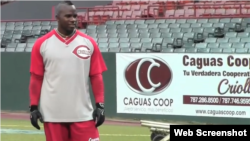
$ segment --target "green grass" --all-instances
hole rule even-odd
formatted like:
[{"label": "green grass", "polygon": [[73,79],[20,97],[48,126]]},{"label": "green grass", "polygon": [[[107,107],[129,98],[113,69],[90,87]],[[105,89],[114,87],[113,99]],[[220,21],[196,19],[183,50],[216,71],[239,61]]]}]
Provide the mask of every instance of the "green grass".
[{"label": "green grass", "polygon": [[[127,126],[107,125],[102,125],[99,129],[101,141],[150,141],[149,137],[150,133],[149,129],[143,127],[131,126]],[[1,140],[4,141],[45,141],[45,135],[43,134],[29,134],[31,135],[25,134],[2,134],[1,132]],[[1,122],[1,129],[11,129],[28,130],[39,131],[34,128],[31,125],[29,121],[21,120],[10,120],[2,119]],[[42,124],[39,125],[42,127]]]}]

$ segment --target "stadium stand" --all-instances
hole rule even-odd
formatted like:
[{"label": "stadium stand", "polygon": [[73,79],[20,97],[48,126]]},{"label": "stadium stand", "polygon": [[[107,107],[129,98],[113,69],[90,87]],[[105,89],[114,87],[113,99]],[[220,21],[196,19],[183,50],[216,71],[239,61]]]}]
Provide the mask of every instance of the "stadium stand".
[{"label": "stadium stand", "polygon": [[[189,53],[250,53],[250,38],[249,34],[250,28],[250,3],[243,1],[202,1],[198,2],[182,1],[183,2],[156,0],[155,1],[136,0],[114,1],[111,5],[97,6],[91,8],[76,8],[79,10],[85,10],[85,12],[79,12],[78,21],[78,29],[93,37],[98,42],[101,52],[173,52],[180,53],[184,52]],[[1,21],[1,51],[14,52],[30,51],[35,40],[57,26],[56,20],[40,20],[33,21],[17,21],[13,22]]]}]

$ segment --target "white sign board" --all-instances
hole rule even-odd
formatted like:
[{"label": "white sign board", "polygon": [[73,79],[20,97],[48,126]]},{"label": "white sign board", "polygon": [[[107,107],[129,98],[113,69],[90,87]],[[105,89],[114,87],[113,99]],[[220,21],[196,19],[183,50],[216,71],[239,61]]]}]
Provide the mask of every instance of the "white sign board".
[{"label": "white sign board", "polygon": [[117,98],[117,113],[144,114],[167,115],[198,116],[229,117],[250,118],[250,55],[206,54],[182,54],[140,53],[119,53],[116,54]]}]

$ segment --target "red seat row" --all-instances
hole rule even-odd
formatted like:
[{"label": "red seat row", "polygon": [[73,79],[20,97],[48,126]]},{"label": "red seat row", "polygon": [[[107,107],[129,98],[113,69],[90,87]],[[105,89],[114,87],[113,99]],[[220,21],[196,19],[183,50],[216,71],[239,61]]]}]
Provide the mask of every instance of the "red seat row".
[{"label": "red seat row", "polygon": [[97,6],[91,9],[88,9],[88,12],[79,12],[79,14],[84,21],[88,22],[92,22],[95,24],[101,24],[108,20],[127,19],[137,19],[145,17],[164,18],[206,18],[210,18],[214,16],[241,16],[250,17],[250,3],[244,2],[226,2],[222,1],[218,2],[217,1],[213,2],[209,2],[191,3],[189,1],[185,1],[181,3],[160,0],[156,1],[144,1],[146,0],[138,1],[131,0],[129,1],[125,1],[114,1],[111,5],[101,6]]}]

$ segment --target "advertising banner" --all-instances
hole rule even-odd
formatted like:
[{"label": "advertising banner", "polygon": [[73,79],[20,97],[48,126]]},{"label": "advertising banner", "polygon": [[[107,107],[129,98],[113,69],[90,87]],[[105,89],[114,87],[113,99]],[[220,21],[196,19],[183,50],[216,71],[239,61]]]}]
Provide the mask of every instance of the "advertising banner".
[{"label": "advertising banner", "polygon": [[241,54],[236,55],[220,54],[181,54],[141,53],[116,53],[117,101],[117,113],[144,114],[167,115],[198,116],[227,117],[250,118],[250,56]]}]

